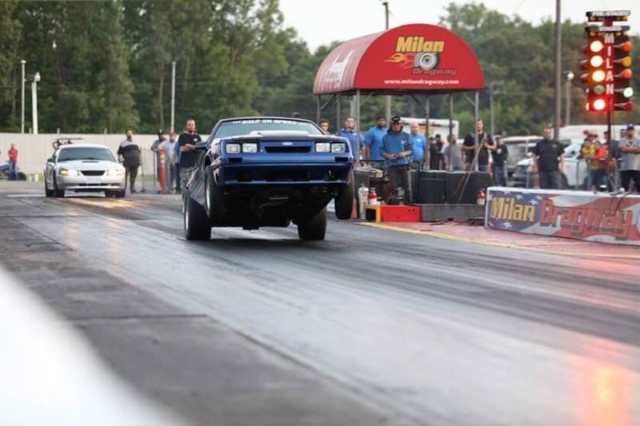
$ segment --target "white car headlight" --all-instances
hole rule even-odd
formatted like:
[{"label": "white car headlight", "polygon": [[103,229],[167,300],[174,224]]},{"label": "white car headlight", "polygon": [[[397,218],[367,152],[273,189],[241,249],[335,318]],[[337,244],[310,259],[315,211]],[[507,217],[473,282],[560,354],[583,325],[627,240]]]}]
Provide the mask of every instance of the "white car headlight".
[{"label": "white car headlight", "polygon": [[226,144],[225,147],[226,153],[233,154],[241,153],[240,152],[241,149],[240,144],[234,143],[228,143],[230,144]]},{"label": "white car headlight", "polygon": [[242,144],[242,152],[245,153],[257,153],[258,148],[258,144],[256,143],[246,143]]},{"label": "white car headlight", "polygon": [[344,143],[333,143],[331,146],[331,152],[334,153],[345,153],[346,151],[346,144]]},{"label": "white car headlight", "polygon": [[331,144],[329,143],[322,142],[320,143],[316,143],[315,146],[316,152],[321,153],[329,153],[331,150]]},{"label": "white car headlight", "polygon": [[74,177],[72,176],[77,176],[77,171],[73,169],[61,168],[60,168],[58,172],[59,175],[62,176],[69,176]]},{"label": "white car headlight", "polygon": [[113,169],[107,169],[105,173],[105,176],[114,176],[119,177],[124,176],[125,172],[124,168],[115,168]]}]

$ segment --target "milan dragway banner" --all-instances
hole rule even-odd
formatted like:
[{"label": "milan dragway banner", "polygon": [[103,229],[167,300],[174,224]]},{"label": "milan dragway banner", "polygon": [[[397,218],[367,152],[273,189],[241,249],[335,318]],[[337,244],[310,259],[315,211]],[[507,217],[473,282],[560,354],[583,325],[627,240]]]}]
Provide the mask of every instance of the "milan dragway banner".
[{"label": "milan dragway banner", "polygon": [[618,244],[636,245],[640,246],[640,195],[611,195],[607,193],[597,193],[578,191],[564,191],[490,187],[488,191],[485,215],[485,226],[494,229],[531,234],[561,237]]}]

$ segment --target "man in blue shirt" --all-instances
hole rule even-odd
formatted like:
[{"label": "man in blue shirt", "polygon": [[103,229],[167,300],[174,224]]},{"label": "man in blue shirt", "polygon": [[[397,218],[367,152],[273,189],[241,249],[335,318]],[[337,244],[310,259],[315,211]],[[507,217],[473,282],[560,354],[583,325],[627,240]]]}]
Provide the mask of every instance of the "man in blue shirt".
[{"label": "man in blue shirt", "polygon": [[384,157],[388,175],[392,185],[393,190],[397,192],[400,199],[400,187],[406,195],[405,199],[411,200],[409,180],[409,163],[413,152],[411,144],[410,135],[403,131],[403,125],[400,116],[394,116],[391,120],[391,124],[387,134],[383,137],[382,146],[382,156]]},{"label": "man in blue shirt", "polygon": [[412,149],[412,155],[411,159],[413,164],[418,171],[422,170],[425,159],[425,153],[427,144],[424,136],[419,133],[419,125],[415,122],[410,123],[410,138]]},{"label": "man in blue shirt", "polygon": [[381,150],[383,137],[387,134],[386,123],[386,119],[382,116],[378,116],[376,120],[376,126],[369,129],[364,136],[364,159],[374,161],[384,161]]},{"label": "man in blue shirt", "polygon": [[336,136],[342,137],[347,139],[350,143],[351,150],[354,158],[354,161],[357,162],[360,160],[361,138],[360,134],[355,130],[355,119],[352,117],[348,117],[344,123],[344,128],[339,131]]}]

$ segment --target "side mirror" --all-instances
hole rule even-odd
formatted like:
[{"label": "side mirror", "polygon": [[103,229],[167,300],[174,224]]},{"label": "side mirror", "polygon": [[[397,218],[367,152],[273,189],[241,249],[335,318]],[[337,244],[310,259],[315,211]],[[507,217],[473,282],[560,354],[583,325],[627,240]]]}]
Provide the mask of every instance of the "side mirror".
[{"label": "side mirror", "polygon": [[196,150],[199,151],[207,151],[208,149],[208,145],[206,141],[202,142],[198,142],[195,146]]}]

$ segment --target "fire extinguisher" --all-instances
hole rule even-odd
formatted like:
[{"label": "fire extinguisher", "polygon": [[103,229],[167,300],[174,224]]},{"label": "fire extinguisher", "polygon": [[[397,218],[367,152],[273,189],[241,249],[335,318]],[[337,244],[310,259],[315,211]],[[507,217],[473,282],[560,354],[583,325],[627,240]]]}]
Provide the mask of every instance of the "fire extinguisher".
[{"label": "fire extinguisher", "polygon": [[368,196],[368,204],[372,206],[374,205],[378,205],[379,204],[376,191],[375,192],[375,188],[372,187],[369,191]]},{"label": "fire extinguisher", "polygon": [[485,205],[486,201],[486,194],[485,190],[481,190],[478,192],[477,199],[477,204],[483,206]]}]

